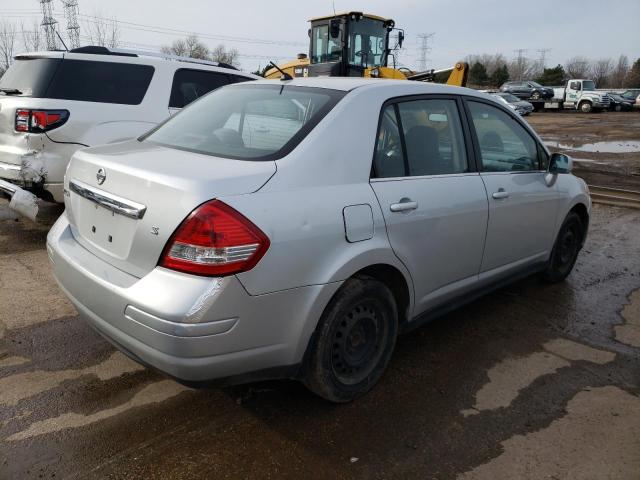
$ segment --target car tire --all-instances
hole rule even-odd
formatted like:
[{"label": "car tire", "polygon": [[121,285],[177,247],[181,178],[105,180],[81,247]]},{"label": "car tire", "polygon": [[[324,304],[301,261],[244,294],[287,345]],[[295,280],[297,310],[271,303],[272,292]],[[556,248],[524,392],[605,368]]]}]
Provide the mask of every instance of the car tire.
[{"label": "car tire", "polygon": [[563,281],[571,272],[573,268],[582,245],[584,233],[584,227],[580,218],[575,212],[570,212],[565,219],[561,227],[555,242],[548,265],[543,274],[544,280],[550,283],[555,283]]},{"label": "car tire", "polygon": [[584,101],[579,104],[579,108],[581,112],[585,113],[589,113],[593,110],[591,102],[587,101]]},{"label": "car tire", "polygon": [[616,105],[615,105],[614,109],[617,113],[618,112],[622,111],[622,106],[618,104]]},{"label": "car tire", "polygon": [[534,91],[531,96],[531,99],[535,100],[539,100],[540,98],[540,93],[536,91]]},{"label": "car tire", "polygon": [[337,403],[346,403],[362,395],[371,389],[381,377],[391,357],[395,344],[398,331],[398,315],[396,302],[392,293],[385,284],[369,276],[357,276],[347,280],[325,309],[310,345],[304,380],[305,385],[314,393],[327,400]]}]

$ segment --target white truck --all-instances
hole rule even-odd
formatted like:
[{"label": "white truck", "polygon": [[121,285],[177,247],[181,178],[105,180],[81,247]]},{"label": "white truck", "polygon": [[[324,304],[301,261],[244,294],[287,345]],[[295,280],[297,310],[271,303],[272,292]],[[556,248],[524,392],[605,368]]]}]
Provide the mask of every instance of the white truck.
[{"label": "white truck", "polygon": [[559,108],[557,109],[572,108],[580,111],[586,113],[608,109],[610,105],[610,99],[606,92],[596,91],[596,86],[594,80],[582,79],[569,79],[565,87],[554,88],[554,95],[552,99],[545,101],[544,108],[548,109]]}]

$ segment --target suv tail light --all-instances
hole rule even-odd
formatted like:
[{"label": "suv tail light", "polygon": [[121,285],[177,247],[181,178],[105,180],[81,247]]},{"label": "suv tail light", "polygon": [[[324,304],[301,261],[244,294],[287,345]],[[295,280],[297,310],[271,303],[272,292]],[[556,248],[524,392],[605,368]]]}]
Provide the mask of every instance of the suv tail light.
[{"label": "suv tail light", "polygon": [[41,133],[57,128],[66,123],[69,117],[69,111],[65,110],[39,110],[17,109],[15,117],[15,130],[18,132]]},{"label": "suv tail light", "polygon": [[270,244],[268,237],[257,227],[245,217],[229,206],[218,200],[213,200],[199,206],[184,220],[169,240],[159,261],[159,266],[183,272],[207,276],[220,276],[236,274],[252,269],[266,252]]}]

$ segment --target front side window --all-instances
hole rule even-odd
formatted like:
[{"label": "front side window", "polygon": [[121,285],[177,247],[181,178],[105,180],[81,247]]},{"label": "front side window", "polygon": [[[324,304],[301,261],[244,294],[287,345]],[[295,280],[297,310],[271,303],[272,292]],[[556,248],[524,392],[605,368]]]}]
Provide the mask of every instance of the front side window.
[{"label": "front side window", "polygon": [[275,85],[257,85],[245,84],[220,88],[186,108],[141,139],[174,148],[221,157],[246,160],[271,160],[279,158],[294,148],[346,93],[328,89]]},{"label": "front side window", "polygon": [[381,118],[374,159],[374,171],[377,177],[423,176],[462,173],[468,171],[468,165],[462,128],[456,102],[449,99],[433,99],[402,102],[385,108]]},{"label": "front side window", "polygon": [[314,26],[312,33],[312,54],[311,63],[322,63],[326,62],[339,61],[341,56],[340,38],[335,39],[330,37],[329,30],[329,24]]},{"label": "front side window", "polygon": [[179,69],[174,75],[169,105],[172,108],[182,108],[202,96],[224,85],[230,84],[228,76],[222,73],[212,72],[199,70]]},{"label": "front side window", "polygon": [[498,108],[479,102],[470,101],[468,103],[473,125],[478,139],[481,156],[483,170],[490,172],[515,171],[532,171],[539,170],[538,151],[537,144],[531,135],[513,118]]},{"label": "front side window", "polygon": [[45,97],[49,98],[93,102],[134,105],[141,103],[145,95],[154,73],[154,67],[146,65],[110,62],[75,60],[64,59],[61,63],[47,89]]}]

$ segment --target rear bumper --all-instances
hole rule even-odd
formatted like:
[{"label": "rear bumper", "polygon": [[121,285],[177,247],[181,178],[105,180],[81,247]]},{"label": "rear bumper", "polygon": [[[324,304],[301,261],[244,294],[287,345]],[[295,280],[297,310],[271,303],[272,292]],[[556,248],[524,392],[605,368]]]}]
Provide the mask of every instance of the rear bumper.
[{"label": "rear bumper", "polygon": [[[63,189],[63,183],[64,175],[68,162],[75,151],[83,146],[74,144],[61,144],[52,142],[43,136],[33,135],[29,138],[24,138],[24,146],[6,145],[0,144],[0,179],[8,181],[47,200],[60,203],[64,202]],[[36,145],[35,149],[30,147]]]},{"label": "rear bumper", "polygon": [[73,237],[64,213],[48,234],[47,247],[56,280],[75,306],[81,316],[118,347],[141,362],[186,382],[202,382],[299,364],[322,310],[339,285],[335,284],[303,287],[259,296],[250,296],[236,277],[211,278],[188,275],[158,267],[139,279],[116,269],[81,246]]}]

